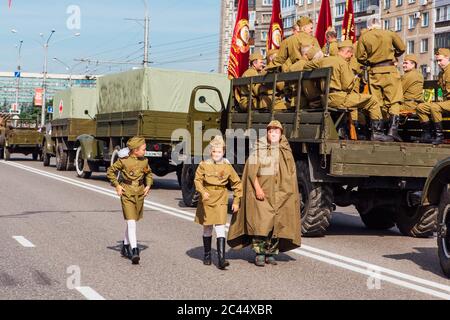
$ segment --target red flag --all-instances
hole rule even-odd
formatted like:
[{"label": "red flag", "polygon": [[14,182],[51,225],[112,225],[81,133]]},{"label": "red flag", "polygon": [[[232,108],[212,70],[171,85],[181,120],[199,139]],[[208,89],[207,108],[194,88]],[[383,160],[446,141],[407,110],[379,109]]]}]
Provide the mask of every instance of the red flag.
[{"label": "red flag", "polygon": [[331,25],[332,27],[332,18],[329,0],[323,0],[321,4],[321,5],[316,31],[316,37],[320,45],[320,46],[324,46],[326,42],[326,37],[325,35],[327,30]]},{"label": "red flag", "polygon": [[8,2],[9,8],[11,8],[12,2],[12,0],[9,0],[9,4]]},{"label": "red flag", "polygon": [[241,77],[243,73],[247,70],[249,65],[250,35],[249,23],[248,4],[248,0],[239,0],[237,16],[230,50],[230,54],[228,66],[228,74],[229,78],[237,78]]},{"label": "red flag", "polygon": [[281,13],[281,9],[280,0],[273,0],[273,5],[272,16],[268,35],[267,44],[267,50],[278,49],[280,48],[280,44],[284,37],[283,25]]},{"label": "red flag", "polygon": [[345,14],[344,15],[342,30],[342,40],[351,40],[356,43],[355,26],[354,11],[353,4],[353,0],[346,0]]}]

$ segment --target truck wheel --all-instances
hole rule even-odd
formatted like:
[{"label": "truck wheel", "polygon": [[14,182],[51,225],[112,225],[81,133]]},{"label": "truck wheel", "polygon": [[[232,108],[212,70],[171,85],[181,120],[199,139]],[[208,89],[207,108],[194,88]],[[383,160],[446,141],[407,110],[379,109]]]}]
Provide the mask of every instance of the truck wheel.
[{"label": "truck wheel", "polygon": [[176,172],[177,178],[178,183],[181,188],[182,186],[182,173],[183,165],[178,165],[177,168]]},{"label": "truck wheel", "polygon": [[199,195],[195,188],[194,182],[195,174],[198,165],[194,164],[184,164],[182,169],[181,178],[181,183],[183,200],[186,206],[191,207],[196,207],[199,199]]},{"label": "truck wheel", "polygon": [[78,177],[85,179],[89,179],[91,177],[92,173],[92,172],[83,171],[83,170],[85,163],[88,160],[83,159],[82,147],[80,145],[77,149],[76,153],[75,162],[75,166]]},{"label": "truck wheel", "polygon": [[58,171],[65,171],[67,167],[68,156],[67,151],[64,151],[61,145],[57,147],[56,154],[56,167]]},{"label": "truck wheel", "polygon": [[67,151],[67,162],[66,171],[74,171],[75,169],[75,152],[74,154],[73,150],[69,150],[71,151]]},{"label": "truck wheel", "polygon": [[396,223],[398,228],[403,235],[419,238],[427,238],[432,236],[436,230],[436,222],[437,212],[436,208],[430,206],[417,208],[417,207],[410,208],[410,207],[403,206],[398,209],[396,216]]},{"label": "truck wheel", "polygon": [[321,237],[325,236],[326,231],[330,225],[331,218],[331,214],[334,210],[333,201],[333,193],[331,187],[324,184],[316,183],[312,183],[310,177],[308,164],[304,161],[300,160],[296,162],[297,170],[297,174],[299,182],[299,190],[301,194],[301,208],[302,230],[302,234],[307,237]]},{"label": "truck wheel", "polygon": [[50,158],[51,158],[47,152],[47,147],[45,141],[44,144],[42,154],[43,166],[45,167],[49,167],[50,165]]},{"label": "truck wheel", "polygon": [[368,211],[366,207],[361,207],[361,205],[356,205],[356,208],[359,213],[363,223],[368,229],[375,230],[385,230],[390,229],[395,226],[394,215],[395,217],[395,212],[388,207],[380,206],[372,208]]},{"label": "truck wheel", "polygon": [[438,251],[440,262],[442,269],[446,276],[450,278],[450,196],[449,191],[446,187],[441,195],[440,202],[438,212],[438,247]]},{"label": "truck wheel", "polygon": [[10,159],[11,153],[10,155],[10,151],[6,146],[3,151],[4,151],[3,154],[3,156],[5,161],[9,161]]},{"label": "truck wheel", "polygon": [[0,159],[1,161],[4,157],[4,149],[2,148],[0,148]]},{"label": "truck wheel", "polygon": [[38,151],[34,151],[32,154],[32,157],[33,161],[37,161],[39,156],[39,152]]}]

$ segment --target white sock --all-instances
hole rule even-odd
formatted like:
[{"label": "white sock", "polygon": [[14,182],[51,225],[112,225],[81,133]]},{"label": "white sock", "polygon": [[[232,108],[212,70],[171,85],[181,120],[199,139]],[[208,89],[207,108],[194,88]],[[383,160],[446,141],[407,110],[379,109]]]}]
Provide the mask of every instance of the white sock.
[{"label": "white sock", "polygon": [[212,237],[213,228],[212,224],[211,226],[204,226],[203,235],[203,237]]},{"label": "white sock", "polygon": [[137,248],[137,244],[136,227],[136,221],[134,220],[129,220],[127,221],[128,231],[128,236],[130,244],[132,249]]},{"label": "white sock", "polygon": [[129,245],[130,243],[128,233],[128,223],[126,226],[124,241],[124,245]]},{"label": "white sock", "polygon": [[225,235],[225,225],[215,225],[215,230],[217,239],[218,238],[223,238],[227,237]]}]

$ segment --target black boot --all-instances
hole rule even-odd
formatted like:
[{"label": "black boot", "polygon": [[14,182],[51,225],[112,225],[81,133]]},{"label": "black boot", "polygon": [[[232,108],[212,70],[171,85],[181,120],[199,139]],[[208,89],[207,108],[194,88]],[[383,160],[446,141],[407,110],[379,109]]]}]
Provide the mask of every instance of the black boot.
[{"label": "black boot", "polygon": [[122,257],[127,257],[125,258],[131,259],[132,255],[131,250],[131,248],[129,244],[127,245],[124,244],[124,242],[122,242],[121,253]]},{"label": "black boot", "polygon": [[422,131],[421,137],[419,138],[418,142],[423,143],[430,143],[433,141],[432,132],[432,127],[430,122],[423,122],[425,123],[421,123],[421,127]]},{"label": "black boot", "polygon": [[390,125],[388,133],[388,136],[392,137],[396,142],[403,142],[402,138],[400,137],[398,133],[399,123],[400,117],[397,115],[392,115],[390,119]]},{"label": "black boot", "polygon": [[204,265],[208,265],[208,266],[212,264],[211,259],[211,251],[212,237],[203,237],[204,253],[204,259],[203,261]]},{"label": "black boot", "polygon": [[139,248],[133,248],[132,250],[132,254],[131,261],[132,259],[132,264],[136,265],[139,264],[140,258],[140,252]]},{"label": "black boot", "polygon": [[222,270],[229,266],[229,262],[225,259],[225,238],[217,238],[217,243],[218,263],[218,268]]},{"label": "black boot", "polygon": [[383,120],[372,120],[371,123],[371,128],[372,132],[371,137],[371,141],[391,142],[395,141],[392,137],[388,136],[383,133]]},{"label": "black boot", "polygon": [[353,124],[355,128],[357,134],[357,138],[359,141],[363,141],[367,140],[367,133],[364,127],[360,125],[359,121],[353,121]]},{"label": "black boot", "polygon": [[435,135],[435,139],[431,140],[434,145],[438,145],[443,143],[444,141],[444,134],[443,129],[442,122],[436,122],[435,124],[434,122]]}]

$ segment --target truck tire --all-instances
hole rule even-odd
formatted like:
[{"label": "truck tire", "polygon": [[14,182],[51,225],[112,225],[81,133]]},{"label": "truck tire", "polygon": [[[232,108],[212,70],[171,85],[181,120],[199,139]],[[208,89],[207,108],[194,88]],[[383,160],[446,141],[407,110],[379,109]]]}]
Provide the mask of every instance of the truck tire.
[{"label": "truck tire", "polygon": [[42,154],[43,166],[45,167],[49,167],[50,165],[50,158],[51,158],[49,154],[47,149],[46,142],[44,142],[44,144]]},{"label": "truck tire", "polygon": [[67,167],[68,156],[67,151],[64,151],[61,145],[58,145],[56,151],[56,169],[59,171],[65,171]]},{"label": "truck tire", "polygon": [[4,148],[0,148],[0,160],[4,159]]},{"label": "truck tire", "polygon": [[395,225],[394,217],[396,213],[388,207],[382,206],[375,207],[368,210],[360,204],[355,206],[360,215],[362,221],[367,228],[371,230],[385,230],[393,228]]},{"label": "truck tire", "polygon": [[440,264],[445,275],[450,278],[450,193],[447,187],[443,191],[440,200],[438,211],[438,236],[437,240],[438,244],[438,253],[440,261]]},{"label": "truck tire", "polygon": [[333,193],[331,187],[325,184],[316,183],[312,183],[310,178],[309,167],[306,161],[300,160],[296,162],[297,171],[297,175],[299,183],[299,189],[301,196],[301,209],[302,231],[303,236],[310,237],[321,237],[325,236],[326,231],[330,225],[331,215],[334,210],[333,199]]},{"label": "truck tire", "polygon": [[72,150],[68,151],[67,152],[67,162],[66,171],[75,171],[75,152]]},{"label": "truck tire", "polygon": [[40,151],[37,150],[33,151],[32,156],[33,161],[37,161],[39,156],[39,152]]},{"label": "truck tire", "polygon": [[195,174],[198,165],[194,164],[183,164],[181,176],[181,185],[183,200],[187,207],[196,207],[199,199],[199,195],[195,188],[194,182]]},{"label": "truck tire", "polygon": [[425,207],[413,208],[402,206],[397,210],[396,217],[396,223],[398,228],[403,235],[418,238],[427,238],[433,236],[433,235],[437,228],[436,224],[437,212],[436,208],[429,206]]},{"label": "truck tire", "polygon": [[181,188],[182,186],[182,173],[183,165],[178,165],[177,168],[176,172],[177,178],[178,183]]},{"label": "truck tire", "polygon": [[9,161],[11,156],[9,148],[5,147],[3,151],[3,156],[5,161]]},{"label": "truck tire", "polygon": [[84,166],[87,160],[83,159],[82,147],[80,145],[77,149],[76,153],[75,162],[75,166],[78,177],[85,179],[89,179],[91,177],[92,173],[92,172],[83,171]]}]

